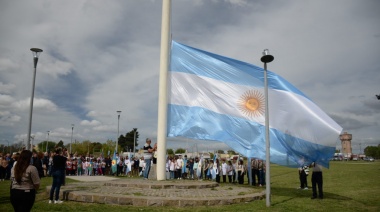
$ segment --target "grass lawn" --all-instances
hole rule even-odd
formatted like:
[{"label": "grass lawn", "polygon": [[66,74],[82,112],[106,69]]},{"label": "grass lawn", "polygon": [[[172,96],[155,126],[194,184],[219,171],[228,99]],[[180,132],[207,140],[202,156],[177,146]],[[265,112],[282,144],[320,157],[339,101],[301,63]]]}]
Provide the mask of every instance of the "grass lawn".
[{"label": "grass lawn", "polygon": [[[323,169],[324,191],[324,200],[319,199],[311,200],[311,189],[307,190],[300,190],[296,189],[299,185],[298,170],[294,168],[290,168],[273,165],[271,167],[271,207],[266,207],[266,199],[240,204],[206,207],[207,206],[188,208],[150,207],[144,207],[122,206],[98,204],[81,203],[69,201],[60,205],[48,204],[48,197],[45,191],[45,187],[51,184],[51,178],[43,178],[41,187],[39,191],[32,211],[99,211],[103,212],[120,211],[216,211],[301,211],[361,211],[380,211],[380,162],[348,161],[350,162],[332,161],[330,164],[330,169]],[[9,198],[9,191],[10,181],[0,182],[0,212],[13,211]],[[309,188],[311,186],[311,177],[309,174],[308,181]],[[67,180],[67,184],[74,181]]]}]

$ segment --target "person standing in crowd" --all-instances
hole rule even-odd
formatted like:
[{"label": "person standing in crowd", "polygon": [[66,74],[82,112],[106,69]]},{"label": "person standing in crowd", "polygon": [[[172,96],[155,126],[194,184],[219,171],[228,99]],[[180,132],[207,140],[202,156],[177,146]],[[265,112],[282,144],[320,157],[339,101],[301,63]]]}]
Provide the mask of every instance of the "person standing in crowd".
[{"label": "person standing in crowd", "polygon": [[5,179],[8,180],[10,179],[11,174],[11,170],[16,163],[17,163],[17,159],[19,158],[20,153],[16,153],[14,154],[10,157],[8,157],[7,162],[8,160],[8,164],[6,168],[6,175]]},{"label": "person standing in crowd", "polygon": [[109,155],[108,155],[105,160],[105,165],[106,163],[105,170],[105,174],[107,175],[111,175],[112,173],[111,174],[111,169],[112,161]]},{"label": "person standing in crowd", "polygon": [[298,169],[299,173],[300,185],[299,189],[301,189],[308,190],[307,181],[308,172],[309,172],[308,166],[303,166]]},{"label": "person standing in crowd", "polygon": [[259,178],[258,176],[259,185],[260,187],[264,185],[265,185],[265,168],[266,170],[265,163],[262,161],[264,160],[258,160],[258,164]]},{"label": "person standing in crowd", "polygon": [[208,178],[209,167],[209,163],[208,159],[205,159],[203,164],[203,168],[204,178],[206,181]]},{"label": "person standing in crowd", "polygon": [[64,183],[65,179],[65,167],[67,159],[67,157],[63,156],[63,152],[61,148],[57,148],[55,151],[56,154],[53,157],[53,161],[52,172],[53,180],[50,192],[50,196],[49,203],[53,203],[53,197],[55,192],[54,204],[60,204],[64,202],[60,200],[59,199],[60,188]]},{"label": "person standing in crowd", "polygon": [[188,163],[189,177],[189,179],[194,179],[194,159],[192,158],[191,157]]},{"label": "person standing in crowd", "polygon": [[139,160],[139,176],[143,176],[143,174],[145,170],[145,162],[144,157],[141,157]]},{"label": "person standing in crowd", "polygon": [[170,179],[170,166],[171,160],[169,156],[166,158],[165,170],[166,168],[166,178],[167,180]]},{"label": "person standing in crowd", "polygon": [[171,156],[170,161],[170,165],[169,169],[170,173],[170,179],[174,179],[175,177],[175,166],[176,162],[173,156],[172,158]]},{"label": "person standing in crowd", "polygon": [[104,175],[104,172],[106,168],[106,163],[104,162],[104,158],[98,158],[98,175]]},{"label": "person standing in crowd", "polygon": [[223,183],[226,183],[227,169],[226,159],[224,157],[222,160],[221,170],[223,181]]},{"label": "person standing in crowd", "polygon": [[243,160],[239,160],[237,168],[238,178],[238,183],[240,184],[244,184],[244,179],[245,169]]},{"label": "person standing in crowd", "polygon": [[74,158],[72,161],[72,169],[70,174],[73,176],[77,175],[76,174],[78,164],[77,163],[77,158]]},{"label": "person standing in crowd", "polygon": [[132,173],[134,177],[138,177],[139,173],[139,169],[140,161],[136,155],[134,158],[133,168],[133,172]]},{"label": "person standing in crowd", "polygon": [[154,151],[154,150],[151,146],[151,140],[152,139],[148,138],[146,139],[146,143],[143,148],[144,152],[144,158],[145,166],[144,175],[143,173],[144,180],[148,180],[149,173],[152,161],[152,154]]},{"label": "person standing in crowd", "polygon": [[177,165],[176,168],[177,172],[177,176],[178,178],[176,179],[182,179],[182,170],[184,165],[182,157],[182,155],[179,155],[179,156],[176,162],[177,162],[176,165]]},{"label": "person standing in crowd", "polygon": [[183,161],[182,172],[181,178],[182,177],[184,179],[188,178],[187,177],[188,161],[187,156],[186,154],[182,160]]},{"label": "person standing in crowd", "polygon": [[53,158],[53,154],[51,151],[49,154],[48,172],[48,176],[52,176],[52,172]]},{"label": "person standing in crowd", "polygon": [[221,167],[221,165],[218,158],[215,160],[214,167],[216,174],[216,182],[219,183],[220,183]]},{"label": "person standing in crowd", "polygon": [[49,166],[48,168],[49,165],[49,159],[48,154],[49,153],[45,152],[42,160],[44,172],[44,177],[45,175],[47,178],[48,175]]},{"label": "person standing in crowd", "polygon": [[312,194],[313,192],[311,199],[316,199],[317,197],[317,185],[318,187],[318,197],[319,199],[323,199],[323,181],[322,170],[322,166],[315,162],[311,164],[312,169],[313,167],[312,176]]},{"label": "person standing in crowd", "polygon": [[28,150],[23,150],[21,153],[17,163],[11,170],[11,179],[12,181],[11,185],[10,196],[11,202],[15,212],[21,212],[30,211],[33,206],[35,201],[36,192],[40,185],[40,179],[37,168],[31,164],[30,166],[32,156],[32,152]]},{"label": "person standing in crowd", "polygon": [[[259,181],[259,176],[258,163],[258,159],[254,158],[253,157],[251,165],[252,167],[252,174],[251,172],[252,178],[252,185],[255,186],[256,186],[258,181]],[[257,181],[256,179],[257,176]]]},{"label": "person standing in crowd", "polygon": [[124,161],[125,171],[125,176],[126,176],[130,177],[131,175],[131,169],[132,165],[131,167],[131,162],[128,156],[126,156]]},{"label": "person standing in crowd", "polygon": [[233,179],[233,183],[239,182],[238,181],[238,174],[237,170],[238,166],[238,162],[237,158],[234,157],[233,160],[232,164],[233,166],[233,175],[234,175]]},{"label": "person standing in crowd", "polygon": [[233,171],[233,166],[231,160],[228,161],[227,169],[228,179],[229,183],[232,183]]},{"label": "person standing in crowd", "polygon": [[32,160],[33,166],[35,166],[37,168],[38,172],[40,178],[43,177],[43,171],[42,162],[40,158],[39,159],[38,154],[37,152],[33,152]]},{"label": "person standing in crowd", "polygon": [[1,157],[0,162],[0,181],[4,181],[6,177],[6,168],[8,164],[7,160],[3,157]]},{"label": "person standing in crowd", "polygon": [[81,156],[79,156],[77,162],[77,176],[81,176],[83,173],[83,157]]},{"label": "person standing in crowd", "polygon": [[66,175],[70,175],[69,176],[71,175],[72,167],[72,162],[71,158],[67,160],[66,163]]},{"label": "person standing in crowd", "polygon": [[197,157],[195,157],[193,167],[193,177],[192,179],[198,180],[198,174],[197,176],[198,170],[199,158]]}]

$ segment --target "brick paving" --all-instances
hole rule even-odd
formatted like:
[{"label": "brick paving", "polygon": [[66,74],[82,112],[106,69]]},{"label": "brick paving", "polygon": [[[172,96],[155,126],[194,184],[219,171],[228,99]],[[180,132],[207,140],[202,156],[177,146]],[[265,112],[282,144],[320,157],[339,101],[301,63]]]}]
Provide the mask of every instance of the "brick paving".
[{"label": "brick paving", "polygon": [[[144,180],[141,178],[117,178],[101,176],[82,176],[78,177],[70,176],[66,176],[75,180],[79,180],[82,182],[71,183],[65,186],[61,187],[61,191],[62,195],[66,201],[70,201],[87,202],[105,204],[132,205],[137,206],[175,206],[179,207],[186,206],[213,205],[219,205],[232,204],[252,201],[265,198],[265,190],[262,188],[258,188],[245,185],[229,184],[220,184],[211,181],[177,180],[155,181],[157,180]],[[51,187],[46,187],[48,193]]]}]

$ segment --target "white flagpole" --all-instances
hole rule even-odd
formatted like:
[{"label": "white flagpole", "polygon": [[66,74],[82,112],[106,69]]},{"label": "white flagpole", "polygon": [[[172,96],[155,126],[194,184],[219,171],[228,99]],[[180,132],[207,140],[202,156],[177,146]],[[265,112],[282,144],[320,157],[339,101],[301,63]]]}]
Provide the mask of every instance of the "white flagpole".
[{"label": "white flagpole", "polygon": [[270,147],[269,126],[269,113],[268,94],[268,90],[267,69],[267,63],[273,62],[274,58],[271,54],[270,56],[268,49],[263,50],[263,55],[261,59],[261,60],[264,64],[264,74],[265,94],[265,122],[266,136],[265,134],[266,140],[266,170],[265,168],[266,173],[265,177],[266,193],[266,206],[270,208],[271,202],[271,195],[270,174]]},{"label": "white flagpole", "polygon": [[160,62],[159,90],[158,115],[157,143],[157,180],[166,180],[166,167],[165,169],[166,161],[166,142],[167,120],[167,84],[169,65],[170,41],[170,31],[171,9],[171,0],[163,0],[162,15],[161,41]]}]

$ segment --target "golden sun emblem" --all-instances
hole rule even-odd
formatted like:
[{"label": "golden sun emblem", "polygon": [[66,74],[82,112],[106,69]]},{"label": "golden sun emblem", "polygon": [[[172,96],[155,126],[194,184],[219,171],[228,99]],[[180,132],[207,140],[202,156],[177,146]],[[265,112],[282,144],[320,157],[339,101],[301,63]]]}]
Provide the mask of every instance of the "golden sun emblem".
[{"label": "golden sun emblem", "polygon": [[241,112],[245,115],[251,117],[258,117],[263,115],[265,111],[265,105],[264,101],[265,99],[262,93],[256,90],[250,90],[248,91],[247,91],[241,96],[239,101],[238,102],[238,106]]}]

